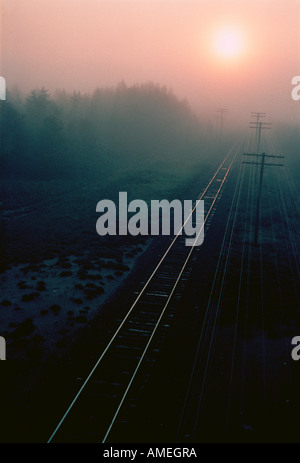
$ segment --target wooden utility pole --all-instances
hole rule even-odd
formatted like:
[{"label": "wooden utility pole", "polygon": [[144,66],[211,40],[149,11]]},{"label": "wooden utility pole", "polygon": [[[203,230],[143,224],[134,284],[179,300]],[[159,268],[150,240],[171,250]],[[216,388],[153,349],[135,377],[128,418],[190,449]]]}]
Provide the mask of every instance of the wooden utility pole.
[{"label": "wooden utility pole", "polygon": [[257,145],[256,148],[257,153],[259,153],[260,144],[261,134],[261,130],[264,129],[271,129],[271,123],[263,122],[259,122],[257,123],[253,121],[250,121],[250,128],[255,128],[256,130]]},{"label": "wooden utility pole", "polygon": [[219,140],[221,141],[223,130],[223,114],[229,110],[226,108],[220,108],[222,109],[217,109],[217,112],[220,113],[220,123]]},{"label": "wooden utility pole", "polygon": [[[260,118],[266,117],[266,113],[262,112],[251,112],[251,117],[255,117],[256,119],[256,121],[250,121],[250,124],[255,123],[256,125],[256,133],[255,137],[256,145],[258,142],[258,133]],[[258,153],[258,150],[257,151]]]},{"label": "wooden utility pole", "polygon": [[255,223],[255,228],[254,243],[257,247],[258,243],[258,233],[260,213],[261,203],[261,198],[263,181],[264,167],[267,166],[283,166],[283,164],[269,163],[265,162],[266,158],[284,158],[284,156],[270,155],[268,155],[264,153],[261,154],[257,153],[244,153],[244,155],[248,156],[252,156],[261,157],[261,162],[251,162],[245,161],[242,163],[246,164],[250,164],[259,165],[260,167],[260,171],[259,186],[257,200],[256,214]]}]

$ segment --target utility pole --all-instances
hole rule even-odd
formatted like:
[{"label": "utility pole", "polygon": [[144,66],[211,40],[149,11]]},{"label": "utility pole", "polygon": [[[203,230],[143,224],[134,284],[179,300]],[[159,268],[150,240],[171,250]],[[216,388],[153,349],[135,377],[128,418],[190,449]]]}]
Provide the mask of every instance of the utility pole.
[{"label": "utility pole", "polygon": [[250,121],[250,129],[255,128],[256,130],[257,147],[256,148],[257,153],[259,153],[260,144],[261,134],[261,130],[264,129],[271,129],[271,123],[264,122],[260,122]]},{"label": "utility pole", "polygon": [[284,156],[270,155],[268,155],[264,153],[260,154],[256,153],[251,154],[249,153],[244,153],[244,155],[248,156],[252,156],[261,157],[261,162],[252,162],[244,161],[243,164],[249,164],[260,165],[260,170],[259,187],[258,192],[256,212],[255,226],[255,230],[254,243],[256,247],[258,244],[258,232],[260,212],[260,207],[262,190],[263,180],[264,167],[267,166],[283,166],[283,164],[269,163],[265,162],[266,158],[284,158]]},{"label": "utility pole", "polygon": [[218,139],[219,135],[219,120],[220,118],[218,114],[216,117],[216,136]]},{"label": "utility pole", "polygon": [[[255,138],[256,140],[256,145],[258,141],[258,126],[260,118],[266,117],[266,113],[262,112],[251,112],[251,117],[255,117],[256,119],[256,125],[257,125]],[[254,122],[255,121],[251,121],[250,123]]]},{"label": "utility pole", "polygon": [[223,125],[223,114],[227,112],[229,110],[226,108],[220,108],[222,109],[217,109],[217,112],[220,113],[220,126],[219,139],[220,141],[222,137]]}]

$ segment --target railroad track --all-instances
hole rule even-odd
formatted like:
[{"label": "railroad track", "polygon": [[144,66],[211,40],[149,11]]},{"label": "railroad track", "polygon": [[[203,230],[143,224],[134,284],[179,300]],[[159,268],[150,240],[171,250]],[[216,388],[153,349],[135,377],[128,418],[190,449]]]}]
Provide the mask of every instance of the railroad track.
[{"label": "railroad track", "polygon": [[[170,240],[170,244],[148,279],[142,283],[142,288],[128,311],[87,377],[84,381],[47,442],[106,442],[113,427],[125,402],[132,408],[137,407],[138,397],[129,397],[129,392],[138,376],[141,387],[147,382],[176,312],[184,288],[192,269],[193,263],[197,256],[198,247],[189,247],[185,245],[185,237],[179,234]],[[239,150],[237,144],[231,148],[206,187],[201,193],[195,203],[195,208],[199,200],[204,200],[204,222],[205,234],[207,233],[225,185]]]},{"label": "railroad track", "polygon": [[[284,199],[281,189],[287,182],[277,182],[276,197],[268,192],[281,171],[273,170],[267,172],[263,201],[263,218],[271,223],[269,231],[261,225],[260,232],[260,246],[253,246],[255,206],[258,170],[252,165],[250,170],[240,164],[222,244],[207,300],[202,303],[197,340],[177,427],[176,442],[256,442],[283,439],[293,439],[291,411],[287,410],[284,398],[292,396],[298,376],[291,379],[290,355],[284,330],[287,320],[284,310],[289,304],[293,307],[299,307],[297,291],[297,256],[294,236],[299,230],[292,228],[293,209],[287,216],[287,208],[292,198],[290,194]],[[278,341],[274,341],[272,333],[274,326],[281,331]],[[278,236],[285,236],[279,243],[284,250],[278,249]],[[280,217],[280,221],[275,221],[275,210]],[[276,387],[273,380],[280,381],[280,386]],[[287,232],[283,233],[283,225],[286,224]],[[278,370],[276,375],[274,365]],[[298,407],[295,399],[294,406]]]}]

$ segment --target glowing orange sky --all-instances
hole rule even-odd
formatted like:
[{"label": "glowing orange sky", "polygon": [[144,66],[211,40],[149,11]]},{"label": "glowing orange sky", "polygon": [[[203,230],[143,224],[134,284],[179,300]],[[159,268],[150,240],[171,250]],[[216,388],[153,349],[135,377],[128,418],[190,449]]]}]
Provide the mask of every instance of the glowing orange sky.
[{"label": "glowing orange sky", "polygon": [[[44,86],[51,91],[60,88],[90,92],[97,86],[114,86],[124,78],[127,85],[150,80],[171,87],[179,97],[186,98],[198,113],[213,114],[217,107],[228,107],[232,116],[240,119],[240,114],[248,121],[250,111],[266,111],[271,119],[296,120],[299,114],[300,104],[291,100],[291,78],[300,74],[300,1],[294,0],[82,0],[2,0],[2,40],[1,73],[6,79],[8,88],[15,85],[27,91]],[[214,37],[222,27],[232,27],[243,34],[243,46],[236,58],[225,59],[216,53],[213,44]]]}]

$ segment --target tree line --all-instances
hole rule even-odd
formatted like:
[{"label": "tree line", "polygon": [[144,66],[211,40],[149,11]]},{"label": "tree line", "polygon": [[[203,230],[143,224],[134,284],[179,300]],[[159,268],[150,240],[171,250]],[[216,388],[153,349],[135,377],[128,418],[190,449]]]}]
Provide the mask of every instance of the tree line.
[{"label": "tree line", "polygon": [[42,180],[73,177],[110,175],[120,170],[143,167],[163,162],[189,162],[199,155],[199,145],[204,136],[197,118],[185,100],[179,100],[171,90],[151,82],[128,87],[122,81],[116,88],[97,88],[92,94],[70,93],[60,89],[52,95],[45,88],[35,89],[27,95],[21,94],[17,89],[7,92],[6,100],[0,102],[0,174],[2,178],[26,178]]}]

